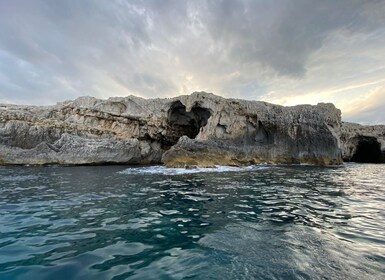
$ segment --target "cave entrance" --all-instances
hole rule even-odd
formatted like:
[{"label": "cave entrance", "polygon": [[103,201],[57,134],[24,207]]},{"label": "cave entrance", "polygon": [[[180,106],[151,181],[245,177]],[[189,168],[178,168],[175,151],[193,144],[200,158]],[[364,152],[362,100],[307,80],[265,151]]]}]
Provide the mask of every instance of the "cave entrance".
[{"label": "cave entrance", "polygon": [[186,108],[179,100],[173,103],[168,112],[168,121],[170,130],[168,134],[168,141],[170,146],[175,144],[181,136],[185,135],[192,139],[193,139],[199,134],[200,128],[205,126],[210,118],[211,114],[209,110],[196,105],[192,108],[190,112],[186,112]]},{"label": "cave entrance", "polygon": [[381,146],[380,144],[375,137],[364,136],[360,136],[360,137],[356,139],[357,141],[356,151],[355,152],[351,159],[351,161],[355,162],[364,163],[380,163],[382,157]]}]

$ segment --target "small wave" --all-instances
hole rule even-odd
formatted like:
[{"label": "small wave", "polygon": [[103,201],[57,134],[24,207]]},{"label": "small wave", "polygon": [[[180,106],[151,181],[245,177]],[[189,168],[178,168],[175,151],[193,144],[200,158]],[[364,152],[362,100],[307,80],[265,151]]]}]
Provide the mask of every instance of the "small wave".
[{"label": "small wave", "polygon": [[217,166],[206,168],[168,168],[164,166],[157,166],[135,167],[131,167],[117,173],[121,174],[151,174],[174,175],[190,174],[203,173],[211,173],[234,172],[244,172],[265,169],[270,168],[265,165],[253,165],[251,166],[238,167],[232,166]]},{"label": "small wave", "polygon": [[39,178],[38,176],[34,175],[20,175],[18,176],[10,175],[8,176],[0,176],[0,181],[7,182],[15,182],[15,181],[19,182],[35,180]]}]

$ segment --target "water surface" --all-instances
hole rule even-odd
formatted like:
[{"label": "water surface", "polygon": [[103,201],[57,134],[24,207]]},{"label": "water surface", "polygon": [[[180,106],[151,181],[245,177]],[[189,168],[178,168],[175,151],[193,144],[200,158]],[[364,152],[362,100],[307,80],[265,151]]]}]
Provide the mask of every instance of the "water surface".
[{"label": "water surface", "polygon": [[162,166],[142,167],[113,166],[85,167],[0,167],[0,279],[240,279],[385,279],[385,165],[350,164],[338,167],[323,168],[308,166],[255,166],[243,168],[225,167],[210,169],[166,169]]}]

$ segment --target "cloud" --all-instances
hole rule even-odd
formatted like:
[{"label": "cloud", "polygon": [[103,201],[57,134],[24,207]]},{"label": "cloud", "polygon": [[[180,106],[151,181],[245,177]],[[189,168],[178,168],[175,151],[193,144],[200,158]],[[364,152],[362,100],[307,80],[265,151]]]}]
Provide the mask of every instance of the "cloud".
[{"label": "cloud", "polygon": [[256,1],[215,1],[209,2],[208,13],[203,18],[214,39],[230,49],[229,54],[233,60],[241,64],[248,63],[256,63],[264,65],[282,75],[301,76],[306,73],[305,64],[310,54],[322,46],[322,42],[331,31],[341,28],[353,29],[354,22],[365,21],[359,13],[365,5],[359,1],[315,1],[301,0],[294,3],[288,0],[279,2],[258,0]]},{"label": "cloud", "polygon": [[[281,103],[304,102],[311,96],[318,100],[339,103],[347,93],[327,92],[384,78],[385,22],[382,11],[385,11],[385,1],[362,1],[356,0],[324,1],[306,0],[290,1],[238,0],[198,1],[142,0],[129,1],[115,0],[52,1],[46,0],[0,1],[0,101],[23,103],[48,104],[82,95],[91,95],[102,98],[132,94],[148,97],[163,97],[189,93],[196,90],[205,90],[228,97],[275,100]],[[353,88],[353,96],[360,95]]]},{"label": "cloud", "polygon": [[385,85],[383,86],[379,86],[371,90],[363,95],[348,102],[344,107],[344,116],[347,121],[357,122],[365,124],[385,124],[385,116],[384,112],[385,104]]}]

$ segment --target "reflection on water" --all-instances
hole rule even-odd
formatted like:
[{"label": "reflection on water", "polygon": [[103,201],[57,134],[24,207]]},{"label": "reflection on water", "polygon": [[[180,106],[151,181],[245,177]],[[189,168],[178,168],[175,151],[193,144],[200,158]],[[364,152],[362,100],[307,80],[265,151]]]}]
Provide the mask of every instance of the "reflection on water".
[{"label": "reflection on water", "polygon": [[160,166],[148,167],[105,166],[101,167],[0,167],[0,279],[268,279],[385,279],[385,211],[385,165],[349,164],[341,167],[323,168],[307,166],[257,166],[245,168],[221,167],[210,170],[166,169]]}]

